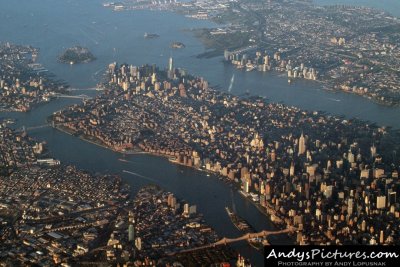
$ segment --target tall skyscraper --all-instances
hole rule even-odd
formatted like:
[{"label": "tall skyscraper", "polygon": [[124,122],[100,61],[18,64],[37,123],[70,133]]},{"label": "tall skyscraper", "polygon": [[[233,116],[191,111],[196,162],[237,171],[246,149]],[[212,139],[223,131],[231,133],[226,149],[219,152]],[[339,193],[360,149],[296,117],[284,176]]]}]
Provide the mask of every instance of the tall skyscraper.
[{"label": "tall skyscraper", "polygon": [[305,141],[305,137],[304,137],[303,133],[302,133],[299,139],[298,155],[301,155],[305,153],[306,149]]},{"label": "tall skyscraper", "polygon": [[348,199],[348,214],[350,214],[350,216],[353,212],[353,199],[349,198],[351,199]]},{"label": "tall skyscraper", "polygon": [[134,227],[132,224],[130,224],[128,230],[128,239],[131,243],[132,242],[135,240]]},{"label": "tall skyscraper", "polygon": [[173,58],[171,57],[170,56],[169,61],[168,70],[171,71],[173,70]]},{"label": "tall skyscraper", "polygon": [[370,149],[371,153],[371,157],[375,157],[377,152],[377,150],[375,146],[375,144],[373,144],[373,145]]},{"label": "tall skyscraper", "polygon": [[169,79],[173,79],[174,77],[174,72],[173,59],[172,57],[169,58],[168,69],[167,74]]},{"label": "tall skyscraper", "polygon": [[295,168],[294,163],[292,160],[289,171],[289,175],[290,177],[294,176]]}]

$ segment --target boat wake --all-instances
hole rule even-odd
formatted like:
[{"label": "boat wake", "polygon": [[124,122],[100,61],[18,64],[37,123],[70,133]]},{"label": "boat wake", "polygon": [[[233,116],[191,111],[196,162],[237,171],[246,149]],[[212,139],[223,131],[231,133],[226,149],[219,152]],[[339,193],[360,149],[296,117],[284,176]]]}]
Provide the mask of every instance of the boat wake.
[{"label": "boat wake", "polygon": [[342,102],[341,101],[340,99],[330,98],[326,98],[332,101],[338,102]]},{"label": "boat wake", "polygon": [[144,176],[140,174],[133,172],[125,170],[123,170],[124,173],[131,174],[131,175],[139,177],[150,181],[156,183],[158,183],[158,181],[156,181],[156,180],[146,176]]}]

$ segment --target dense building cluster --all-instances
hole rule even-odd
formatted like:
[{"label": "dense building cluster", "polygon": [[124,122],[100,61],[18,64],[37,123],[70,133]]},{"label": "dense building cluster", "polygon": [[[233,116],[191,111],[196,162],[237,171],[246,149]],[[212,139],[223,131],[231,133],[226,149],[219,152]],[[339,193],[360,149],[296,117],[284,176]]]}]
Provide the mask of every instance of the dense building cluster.
[{"label": "dense building cluster", "polygon": [[269,212],[274,223],[294,226],[300,229],[296,240],[300,243],[337,244],[354,243],[358,244],[371,243],[392,244],[398,241],[399,206],[396,196],[399,186],[398,178],[399,162],[397,155],[399,148],[399,136],[397,132],[356,120],[349,120],[315,112],[309,112],[280,104],[269,103],[260,98],[241,98],[210,89],[205,79],[192,77],[174,69],[171,60],[167,70],[161,71],[153,65],[140,67],[111,64],[108,72],[109,80],[105,93],[80,105],[71,107],[54,115],[52,120],[75,133],[82,133],[84,137],[110,141],[104,145],[120,151],[130,151],[138,148],[151,153],[166,156],[178,163],[214,172],[239,183],[243,193]]},{"label": "dense building cluster", "polygon": [[[207,226],[201,216],[196,213],[196,206],[181,202],[172,194],[153,186],[143,188],[133,201],[130,189],[119,177],[108,175],[94,175],[79,170],[72,166],[61,165],[53,160],[37,159],[36,155],[19,154],[20,150],[34,151],[38,145],[25,135],[21,135],[7,128],[0,130],[1,138],[0,154],[13,157],[16,165],[0,175],[0,266],[20,266],[24,265],[53,266],[76,266],[90,262],[94,264],[115,264],[120,263],[126,266],[146,266],[158,264],[164,266],[179,261],[190,267],[198,262],[206,264],[224,263],[223,267],[231,265],[227,263],[236,257],[236,253],[228,247],[221,247],[217,249],[205,249],[191,253],[179,253],[183,250],[214,242],[219,239],[214,230]],[[5,166],[0,162],[0,168]]]},{"label": "dense building cluster", "polygon": [[36,105],[50,100],[54,92],[62,90],[65,85],[51,79],[46,74],[47,70],[35,61],[38,54],[38,50],[29,46],[20,46],[7,43],[5,44],[0,44],[0,111],[27,111]]},{"label": "dense building cluster", "polygon": [[257,16],[243,18],[241,27],[254,32],[251,37],[254,45],[249,48],[225,53],[225,59],[239,68],[244,68],[248,71],[255,69],[262,71],[275,70],[287,73],[290,82],[299,78],[323,81],[327,89],[335,89],[353,93],[367,97],[383,104],[394,105],[399,104],[400,96],[398,81],[400,77],[397,70],[400,65],[399,57],[400,51],[398,47],[400,23],[397,18],[391,16],[384,12],[371,9],[347,6],[322,7],[298,1],[281,3],[273,1],[265,3],[246,2],[238,4],[239,8],[233,5],[227,13],[233,13],[233,9],[238,10],[239,14],[245,15],[249,12],[254,12]]},{"label": "dense building cluster", "polygon": [[223,263],[232,259],[233,253],[226,247],[202,251],[199,253],[179,253],[185,250],[216,242],[219,238],[213,229],[206,225],[201,215],[197,214],[196,206],[179,200],[171,193],[162,190],[155,186],[148,186],[139,191],[134,201],[134,209],[129,215],[129,221],[126,225],[129,229],[129,233],[128,238],[136,243],[136,258],[142,262],[148,261],[151,259],[162,259],[163,265],[174,262],[178,260],[185,266],[206,265]]},{"label": "dense building cluster", "polygon": [[0,173],[8,173],[14,169],[18,167],[25,166],[37,163],[37,156],[43,153],[44,149],[43,143],[38,143],[31,139],[24,133],[17,133],[6,126],[6,123],[2,124],[0,120]]},{"label": "dense building cluster", "polygon": [[400,20],[383,11],[369,8],[345,5],[327,6],[318,6],[311,0],[280,1],[224,0],[190,1],[189,2],[161,1],[142,1],[138,3],[132,1],[106,5],[116,10],[133,9],[153,9],[172,10],[196,19],[210,19],[220,24],[216,28],[202,29],[198,35],[207,47],[216,50],[203,53],[200,57],[220,56],[226,48],[225,59],[240,69],[265,71],[274,70],[287,73],[290,82],[300,78],[322,81],[327,90],[339,90],[363,96],[385,105],[398,105],[400,101],[399,73],[400,63],[400,50],[398,45],[400,38]]},{"label": "dense building cluster", "polygon": [[34,166],[27,168],[20,168],[8,176],[1,177],[0,193],[1,197],[0,209],[1,217],[0,237],[2,241],[0,248],[0,258],[3,263],[14,265],[33,264],[50,265],[70,262],[100,245],[108,228],[115,218],[118,206],[128,195],[127,190],[123,188],[121,181],[115,177],[101,176],[95,176],[79,171],[72,167],[45,167]]}]

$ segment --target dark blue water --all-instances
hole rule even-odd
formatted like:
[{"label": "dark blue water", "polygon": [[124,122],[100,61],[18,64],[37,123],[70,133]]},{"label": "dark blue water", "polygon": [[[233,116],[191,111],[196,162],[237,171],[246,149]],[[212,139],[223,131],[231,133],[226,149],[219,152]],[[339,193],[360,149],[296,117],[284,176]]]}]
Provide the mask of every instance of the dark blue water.
[{"label": "dark blue water", "polygon": [[[185,67],[189,72],[205,77],[214,85],[220,85],[222,90],[227,90],[233,74],[235,77],[231,93],[242,94],[248,90],[251,94],[266,96],[272,101],[281,102],[311,110],[322,110],[349,117],[357,117],[387,125],[398,126],[400,109],[380,106],[357,96],[340,93],[333,93],[322,90],[320,84],[303,81],[288,85],[287,79],[271,73],[245,72],[239,71],[221,62],[221,57],[210,59],[197,59],[196,55],[205,51],[204,46],[185,29],[216,26],[210,22],[193,20],[170,12],[140,11],[114,12],[103,7],[101,0],[66,0],[62,1],[46,0],[16,0],[12,1],[0,1],[0,41],[9,41],[20,44],[29,44],[41,49],[39,61],[58,77],[67,81],[72,87],[85,88],[94,86],[108,64],[115,61],[131,63],[135,65],[150,63],[166,66],[169,56],[173,55],[175,67]],[[120,155],[50,128],[43,128],[29,133],[40,140],[46,140],[52,155],[67,164],[74,164],[81,168],[97,172],[119,173],[135,192],[143,185],[154,182],[173,192],[179,197],[197,205],[200,212],[204,214],[206,220],[222,236],[232,237],[240,235],[230,221],[224,209],[234,201],[239,214],[247,219],[258,230],[272,228],[270,221],[250,203],[214,176],[208,177],[203,173],[171,164],[165,159],[146,155],[128,156],[129,164],[119,161]],[[16,126],[31,126],[43,124],[47,116],[60,109],[80,101],[69,99],[59,99],[25,114],[13,113],[0,113],[0,117],[9,116],[19,119]],[[92,63],[81,65],[64,65],[57,62],[57,56],[66,48],[75,45],[87,46],[98,59]],[[258,266],[262,266],[262,256],[244,244],[240,244],[236,247]],[[168,47],[172,41],[184,42],[186,48],[179,50],[172,50]],[[160,39],[143,39],[144,32],[160,34]],[[142,176],[127,175],[123,170],[135,172]]]}]

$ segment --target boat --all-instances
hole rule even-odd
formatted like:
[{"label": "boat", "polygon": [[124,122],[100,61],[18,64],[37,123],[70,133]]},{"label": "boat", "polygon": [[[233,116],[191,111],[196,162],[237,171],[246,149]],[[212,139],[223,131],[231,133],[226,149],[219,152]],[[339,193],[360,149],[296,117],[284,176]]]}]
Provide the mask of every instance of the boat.
[{"label": "boat", "polygon": [[228,208],[230,207],[225,207],[229,217],[230,217],[231,221],[238,230],[244,233],[253,233],[255,232],[252,226],[244,219],[239,216],[235,213]]},{"label": "boat", "polygon": [[154,33],[149,33],[145,32],[144,37],[144,38],[148,39],[157,38],[159,37],[159,35]]},{"label": "boat", "polygon": [[256,237],[258,238],[253,238],[248,240],[248,243],[254,248],[258,250],[261,250],[266,246],[270,245],[267,239],[266,238],[262,238]]},{"label": "boat", "polygon": [[174,42],[171,44],[171,48],[178,49],[185,48],[185,45],[183,43],[179,42]]}]

